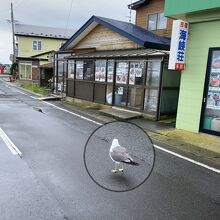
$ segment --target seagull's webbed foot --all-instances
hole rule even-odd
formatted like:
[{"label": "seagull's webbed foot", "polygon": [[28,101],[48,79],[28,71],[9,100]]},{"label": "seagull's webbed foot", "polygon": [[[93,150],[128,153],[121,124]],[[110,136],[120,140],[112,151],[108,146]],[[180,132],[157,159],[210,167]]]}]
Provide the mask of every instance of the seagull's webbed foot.
[{"label": "seagull's webbed foot", "polygon": [[115,163],[115,167],[112,171],[112,173],[116,173],[120,172],[119,166],[121,166],[117,163]]},{"label": "seagull's webbed foot", "polygon": [[114,170],[113,168],[112,173],[117,173],[119,171],[115,169]]},{"label": "seagull's webbed foot", "polygon": [[121,164],[115,163],[115,169],[112,170],[112,174],[113,173],[123,172],[123,165]]}]

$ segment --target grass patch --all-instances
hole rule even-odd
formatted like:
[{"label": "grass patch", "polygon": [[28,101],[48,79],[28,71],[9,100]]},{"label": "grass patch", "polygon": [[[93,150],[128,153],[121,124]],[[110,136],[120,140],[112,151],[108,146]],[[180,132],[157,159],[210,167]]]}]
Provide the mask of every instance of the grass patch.
[{"label": "grass patch", "polygon": [[25,82],[21,83],[20,87],[21,87],[28,90],[33,92],[36,93],[43,95],[49,95],[49,90],[47,88],[39,86],[38,84],[31,82]]}]

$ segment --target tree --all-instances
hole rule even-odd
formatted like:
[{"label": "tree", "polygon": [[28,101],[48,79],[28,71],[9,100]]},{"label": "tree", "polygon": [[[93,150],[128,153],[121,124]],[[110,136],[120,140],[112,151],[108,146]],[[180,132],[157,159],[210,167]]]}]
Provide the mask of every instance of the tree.
[{"label": "tree", "polygon": [[18,64],[19,63],[15,62],[11,65],[10,71],[10,75],[13,75],[13,77],[15,80],[17,75],[18,69]]}]

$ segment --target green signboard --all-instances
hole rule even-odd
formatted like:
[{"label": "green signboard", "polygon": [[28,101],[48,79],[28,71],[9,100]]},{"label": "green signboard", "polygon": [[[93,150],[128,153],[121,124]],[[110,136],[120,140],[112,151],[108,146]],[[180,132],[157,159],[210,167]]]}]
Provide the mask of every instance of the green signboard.
[{"label": "green signboard", "polygon": [[175,17],[175,15],[179,15],[193,12],[205,10],[210,9],[220,8],[220,0],[165,0],[165,16],[171,17]]}]

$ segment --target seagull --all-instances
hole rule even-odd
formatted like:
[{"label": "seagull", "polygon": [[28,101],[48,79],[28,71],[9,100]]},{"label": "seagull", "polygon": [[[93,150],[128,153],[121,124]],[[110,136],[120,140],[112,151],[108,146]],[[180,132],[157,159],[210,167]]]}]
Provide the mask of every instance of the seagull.
[{"label": "seagull", "polygon": [[135,166],[141,165],[139,163],[134,161],[134,160],[128,152],[126,148],[119,145],[118,139],[114,138],[111,145],[109,152],[109,155],[111,159],[115,164],[115,168],[111,171],[114,173],[121,172],[123,172],[123,164],[127,164]]}]

